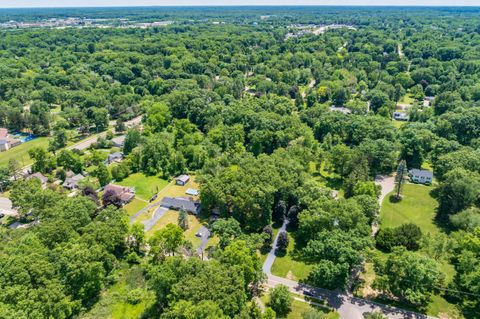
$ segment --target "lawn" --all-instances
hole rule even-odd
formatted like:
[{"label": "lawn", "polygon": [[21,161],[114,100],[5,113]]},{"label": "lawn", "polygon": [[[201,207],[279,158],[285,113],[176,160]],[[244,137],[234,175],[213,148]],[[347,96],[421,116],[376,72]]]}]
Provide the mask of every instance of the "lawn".
[{"label": "lawn", "polygon": [[147,206],[147,204],[145,201],[134,198],[131,202],[124,206],[124,208],[127,212],[130,217],[143,208]]},{"label": "lawn", "polygon": [[144,200],[148,201],[156,193],[157,193],[163,189],[168,185],[168,181],[167,181],[156,176],[147,176],[142,173],[136,173],[131,175],[116,184],[124,186],[135,187],[135,192],[137,197]]},{"label": "lawn", "polygon": [[29,165],[33,163],[28,154],[28,151],[36,147],[44,147],[44,148],[48,147],[48,137],[39,137],[15,147],[7,151],[0,153],[0,166],[7,166],[10,159],[14,159],[18,161],[22,167]]},{"label": "lawn", "polygon": [[[438,202],[429,194],[434,187],[412,184],[408,184],[404,186],[402,201],[395,203],[390,201],[389,195],[385,198],[381,208],[381,227],[396,227],[402,224],[412,222],[420,227],[425,236],[442,232],[435,223],[435,212]],[[447,301],[440,295],[434,295],[425,310],[428,315],[437,316],[445,314],[452,318],[460,318],[462,317],[455,306]],[[454,267],[446,261],[441,260],[439,263],[441,271],[446,275],[446,283],[450,282],[453,278],[455,273]],[[364,276],[367,286],[372,282],[375,276],[373,269],[367,267]],[[387,254],[377,251],[377,254],[387,256]],[[368,292],[368,288],[364,288],[362,293]]]},{"label": "lawn", "polygon": [[298,260],[293,256],[295,248],[295,241],[294,236],[288,233],[289,240],[289,244],[286,255],[282,257],[277,256],[272,267],[271,271],[273,275],[298,281],[305,280],[308,276],[312,267],[312,265],[305,264],[304,262]]},{"label": "lawn", "polygon": [[[115,319],[128,319],[141,318],[143,313],[153,304],[155,299],[153,293],[148,291],[142,269],[138,266],[133,266],[123,265],[122,268],[115,272],[115,277],[117,278],[117,282],[101,293],[100,299],[91,310],[84,314],[81,318],[86,319],[108,318]],[[141,290],[141,299],[139,303],[133,304],[127,302],[127,298],[130,291],[135,289]]]},{"label": "lawn", "polygon": [[411,222],[419,226],[424,233],[436,234],[440,231],[434,221],[435,217],[435,211],[438,204],[437,202],[430,194],[433,188],[427,186],[411,184],[405,184],[402,194],[403,197],[401,201],[397,203],[390,201],[390,194],[386,196],[382,204],[380,216],[381,222],[381,227],[396,227],[402,224]]},{"label": "lawn", "polygon": [[399,102],[402,104],[408,104],[412,105],[415,101],[415,99],[414,99],[412,94],[410,93],[406,93],[408,94],[405,94]]},{"label": "lawn", "polygon": [[[189,214],[188,217],[189,224],[189,228],[184,232],[185,239],[191,242],[194,248],[197,248],[201,242],[199,238],[194,235],[202,225],[196,216]],[[152,236],[155,232],[163,228],[168,224],[173,224],[178,225],[178,218],[179,214],[177,211],[169,210],[155,225],[152,229],[146,233],[147,238]],[[150,218],[145,218],[142,220],[146,220]],[[149,216],[151,219],[151,212]],[[143,213],[139,218],[143,215]]]}]

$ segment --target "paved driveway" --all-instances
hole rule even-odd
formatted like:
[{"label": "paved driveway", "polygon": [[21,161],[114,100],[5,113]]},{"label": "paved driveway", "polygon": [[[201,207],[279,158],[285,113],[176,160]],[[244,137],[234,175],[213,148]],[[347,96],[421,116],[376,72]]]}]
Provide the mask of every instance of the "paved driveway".
[{"label": "paved driveway", "polygon": [[277,248],[279,234],[286,231],[286,228],[288,223],[288,219],[286,217],[281,227],[276,236],[272,245],[272,248],[267,256],[265,261],[263,265],[263,271],[266,275],[271,273],[271,268],[274,262],[276,257],[275,252]]},{"label": "paved driveway", "polygon": [[162,207],[158,207],[155,211],[152,218],[143,222],[145,228],[145,232],[148,232],[165,214],[168,210],[167,208]]},{"label": "paved driveway", "polygon": [[207,244],[211,233],[210,232],[208,228],[202,225],[197,232],[201,234],[200,239],[201,239],[201,243],[197,250],[197,253],[201,254],[204,250]]}]

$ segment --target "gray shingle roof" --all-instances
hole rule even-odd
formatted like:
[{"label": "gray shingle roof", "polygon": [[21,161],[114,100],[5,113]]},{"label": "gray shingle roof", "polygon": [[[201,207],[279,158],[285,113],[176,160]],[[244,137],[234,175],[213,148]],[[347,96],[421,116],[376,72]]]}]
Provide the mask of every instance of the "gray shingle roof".
[{"label": "gray shingle roof", "polygon": [[200,208],[200,204],[198,201],[194,201],[193,199],[185,197],[164,197],[161,202],[161,206],[164,207],[177,210],[183,209],[188,212],[195,213],[195,214],[199,212]]}]

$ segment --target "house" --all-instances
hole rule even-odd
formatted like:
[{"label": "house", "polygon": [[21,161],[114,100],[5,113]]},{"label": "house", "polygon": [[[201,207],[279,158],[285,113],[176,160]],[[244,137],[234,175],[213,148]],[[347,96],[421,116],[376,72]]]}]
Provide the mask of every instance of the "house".
[{"label": "house", "polygon": [[18,213],[16,209],[13,208],[12,201],[8,198],[4,197],[0,197],[0,219],[6,216],[18,217]]},{"label": "house", "polygon": [[85,178],[85,176],[81,174],[77,174],[70,177],[67,177],[63,184],[61,185],[65,188],[71,190],[77,189],[79,186],[79,182]]},{"label": "house", "polygon": [[201,210],[201,206],[199,201],[196,201],[189,197],[164,197],[161,202],[160,205],[163,207],[170,209],[176,210],[180,210],[182,209],[186,211],[195,215],[199,214],[200,210]]},{"label": "house", "polygon": [[189,188],[188,188],[185,193],[188,195],[193,196],[198,196],[199,194],[198,190],[197,189]]},{"label": "house", "polygon": [[107,160],[106,158],[105,164],[109,164],[121,162],[123,160],[124,156],[122,152],[115,152],[113,153],[108,155]]},{"label": "house", "polygon": [[3,139],[0,139],[0,152],[7,151],[10,147],[9,143],[7,143],[9,142]]},{"label": "house", "polygon": [[32,174],[26,177],[28,178],[25,179],[29,180],[33,178],[34,178],[38,179],[41,183],[43,189],[45,189],[48,181],[48,178],[42,174],[38,172],[33,174]]},{"label": "house", "polygon": [[4,139],[5,138],[8,136],[8,129],[4,128],[0,128],[0,138]]},{"label": "house", "polygon": [[128,187],[112,184],[108,184],[104,189],[104,193],[108,191],[109,191],[113,192],[120,200],[122,206],[130,202],[135,196],[135,192],[134,188],[130,187]]},{"label": "house", "polygon": [[408,121],[409,119],[409,115],[408,117],[407,113],[399,112],[395,112],[393,113],[393,117],[395,120],[402,121]]},{"label": "house", "polygon": [[119,147],[119,148],[123,147],[123,146],[125,142],[125,135],[120,135],[122,136],[119,136],[112,138],[111,142],[114,147]]},{"label": "house", "polygon": [[21,144],[22,143],[21,140],[15,139],[8,137],[2,137],[4,138],[0,138],[0,151],[6,151],[12,148]]},{"label": "house", "polygon": [[347,108],[343,107],[338,107],[334,105],[330,107],[330,111],[334,111],[343,113],[344,114],[351,114],[351,110]]},{"label": "house", "polygon": [[185,186],[188,182],[190,180],[190,176],[188,175],[181,175],[175,178],[176,184],[176,185]]},{"label": "house", "polygon": [[431,171],[419,169],[413,169],[409,171],[410,180],[412,181],[412,182],[424,184],[431,184],[433,179],[433,174]]},{"label": "house", "polygon": [[426,96],[424,99],[423,104],[424,107],[430,107],[432,103],[435,98],[435,97],[430,96]]}]

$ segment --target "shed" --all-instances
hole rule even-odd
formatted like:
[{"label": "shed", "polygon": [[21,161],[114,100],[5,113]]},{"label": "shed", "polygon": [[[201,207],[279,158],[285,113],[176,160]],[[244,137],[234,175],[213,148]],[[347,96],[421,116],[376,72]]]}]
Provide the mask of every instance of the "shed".
[{"label": "shed", "polygon": [[184,175],[181,175],[175,178],[176,182],[177,185],[184,186],[187,184],[190,179],[190,176],[188,175],[182,174]]}]

